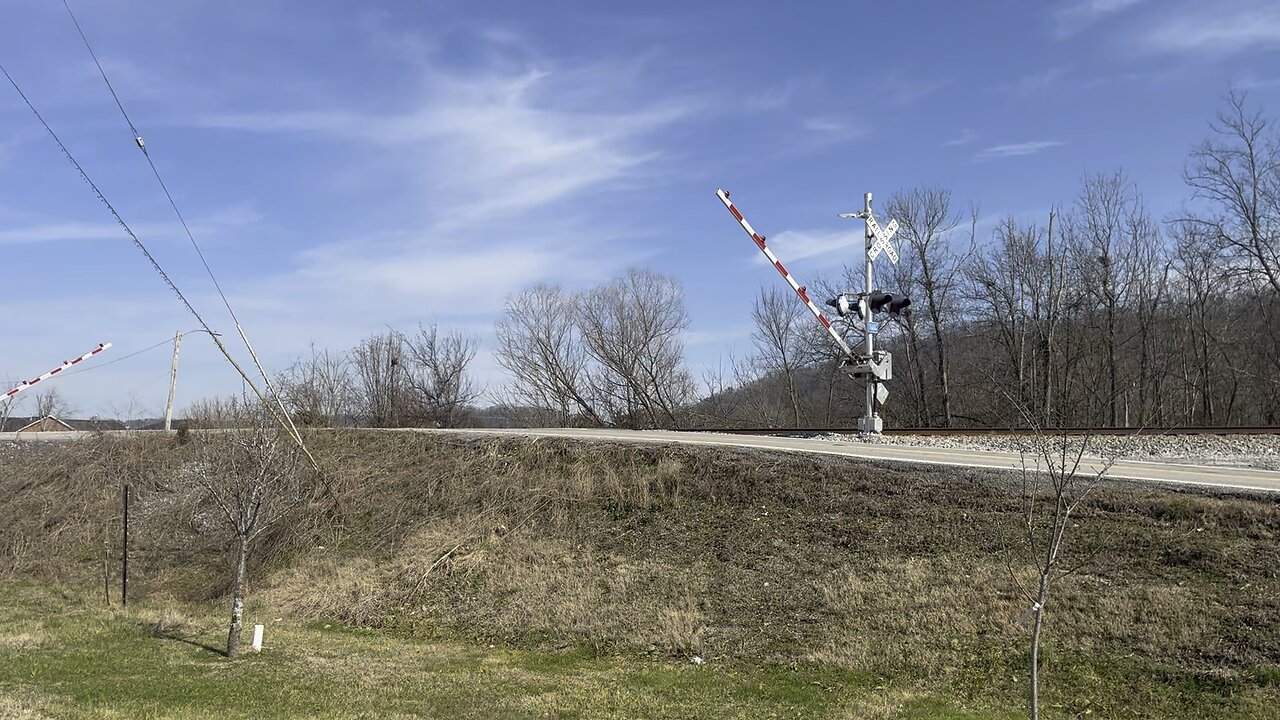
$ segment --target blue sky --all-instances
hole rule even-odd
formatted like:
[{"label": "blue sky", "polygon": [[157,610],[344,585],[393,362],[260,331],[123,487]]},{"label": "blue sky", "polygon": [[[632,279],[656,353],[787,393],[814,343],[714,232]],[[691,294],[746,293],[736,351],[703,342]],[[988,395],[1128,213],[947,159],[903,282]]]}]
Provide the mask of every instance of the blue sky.
[{"label": "blue sky", "polygon": [[[1083,174],[1125,167],[1159,218],[1184,202],[1180,169],[1231,85],[1243,88],[1274,117],[1280,114],[1280,7],[1274,1],[1066,0],[1060,2],[866,3],[332,2],[74,1],[78,17],[267,366],[278,370],[310,343],[341,349],[376,331],[434,321],[476,333],[485,346],[476,368],[492,384],[502,381],[489,354],[493,322],[506,294],[540,281],[587,287],[636,264],[671,273],[684,282],[692,318],[687,351],[696,372],[733,348],[746,351],[751,296],[779,282],[713,195],[724,186],[802,281],[852,260],[860,225],[834,217],[859,207],[861,197],[926,183],[950,187],[960,205],[977,202],[985,224],[1009,213],[1029,220],[1072,198]],[[0,261],[7,291],[0,333],[0,377],[19,381],[108,339],[116,345],[101,363],[147,347],[194,326],[8,86],[0,88]],[[233,329],[59,1],[0,0],[0,59],[212,326]],[[57,383],[79,415],[160,412],[169,357],[160,349]],[[204,338],[191,336],[184,345],[179,407],[201,395],[239,391],[239,381]]]}]

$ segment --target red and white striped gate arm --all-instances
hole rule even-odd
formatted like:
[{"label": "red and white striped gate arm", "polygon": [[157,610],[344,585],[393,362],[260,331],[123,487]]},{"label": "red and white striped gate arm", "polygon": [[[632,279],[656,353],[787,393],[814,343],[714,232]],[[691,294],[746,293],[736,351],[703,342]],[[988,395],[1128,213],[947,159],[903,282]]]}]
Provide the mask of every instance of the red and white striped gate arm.
[{"label": "red and white striped gate arm", "polygon": [[767,246],[765,237],[757,233],[731,201],[728,192],[718,188],[717,194],[721,201],[772,264],[797,294],[809,310],[846,355],[853,356],[854,353],[838,331],[833,327],[831,322],[809,297],[806,288],[799,284]]},{"label": "red and white striped gate arm", "polygon": [[94,356],[110,348],[112,343],[102,343],[90,352],[72,360],[64,361],[61,365],[38,377],[31,380],[25,381],[7,392],[3,397],[6,400],[15,396],[24,390],[44,380],[52,377],[77,364]]}]

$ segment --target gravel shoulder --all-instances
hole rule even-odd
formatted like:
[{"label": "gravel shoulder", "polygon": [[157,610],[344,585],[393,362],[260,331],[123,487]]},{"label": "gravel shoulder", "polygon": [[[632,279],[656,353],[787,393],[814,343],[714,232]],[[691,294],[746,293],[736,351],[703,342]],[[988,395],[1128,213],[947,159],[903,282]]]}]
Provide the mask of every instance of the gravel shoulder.
[{"label": "gravel shoulder", "polygon": [[[1113,459],[1280,470],[1280,435],[1158,435],[1154,436],[1097,436],[1087,439],[1086,455]],[[859,436],[830,434],[820,437],[836,442],[958,449],[1000,452],[1035,452],[1034,441],[1026,436]],[[1071,438],[1076,442],[1084,438]]]}]

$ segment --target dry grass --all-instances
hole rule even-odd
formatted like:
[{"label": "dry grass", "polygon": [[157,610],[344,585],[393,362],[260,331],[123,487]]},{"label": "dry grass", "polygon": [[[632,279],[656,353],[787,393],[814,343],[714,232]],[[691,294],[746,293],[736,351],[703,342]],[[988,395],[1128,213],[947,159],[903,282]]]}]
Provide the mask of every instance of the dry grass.
[{"label": "dry grass", "polygon": [[870,566],[837,570],[822,586],[823,599],[836,619],[829,641],[809,655],[812,660],[839,664],[870,672],[900,671],[914,668],[934,677],[955,673],[961,668],[955,658],[979,652],[985,646],[1005,644],[1017,634],[1017,618],[1021,609],[1008,591],[1004,568],[968,557],[945,556],[926,559],[920,558],[880,559]]},{"label": "dry grass", "polygon": [[[849,716],[892,716],[911,703],[925,680],[949,683],[958,696],[1011,692],[1023,663],[1025,609],[1005,569],[1001,540],[1019,506],[1009,487],[992,474],[951,468],[867,464],[843,459],[681,447],[651,447],[403,433],[342,432],[316,435],[312,446],[325,464],[331,502],[299,511],[287,530],[266,539],[251,574],[251,611],[298,621],[327,620],[442,639],[461,638],[505,646],[788,662],[820,662],[903,681],[849,711]],[[1280,503],[1273,498],[1225,498],[1129,486],[1101,490],[1073,528],[1068,564],[1084,566],[1060,585],[1049,606],[1047,662],[1057,670],[1086,658],[1120,658],[1160,672],[1166,684],[1236,676],[1280,662],[1280,635],[1260,630],[1280,625]],[[188,452],[181,446],[144,439],[63,448],[0,469],[0,490],[20,486],[29,495],[0,494],[0,514],[23,519],[17,527],[0,527],[0,548],[26,536],[31,546],[13,574],[100,585],[101,536],[111,534],[119,476],[128,469],[139,484],[136,574],[131,584],[139,594],[202,602],[225,591],[224,539],[201,519],[201,507],[167,479]]]},{"label": "dry grass", "polygon": [[39,701],[33,693],[12,694],[0,688],[0,717],[10,720],[45,720],[51,717],[45,711],[46,704]]},{"label": "dry grass", "polygon": [[670,654],[679,655],[700,655],[703,651],[703,639],[706,633],[706,615],[697,607],[695,599],[689,596],[682,605],[661,610],[658,617],[657,632],[653,642],[664,649]]},{"label": "dry grass", "polygon": [[37,621],[22,631],[16,632],[11,629],[0,629],[0,649],[23,651],[29,651],[37,649],[49,641],[49,635],[45,630],[43,622]]}]

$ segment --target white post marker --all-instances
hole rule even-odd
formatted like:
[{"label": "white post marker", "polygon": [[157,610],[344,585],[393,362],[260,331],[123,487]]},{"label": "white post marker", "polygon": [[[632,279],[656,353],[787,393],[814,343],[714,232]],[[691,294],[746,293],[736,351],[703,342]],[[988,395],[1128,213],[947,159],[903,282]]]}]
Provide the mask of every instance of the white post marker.
[{"label": "white post marker", "polygon": [[252,644],[251,647],[254,652],[261,652],[263,643],[264,629],[264,625],[260,624],[254,624]]}]

